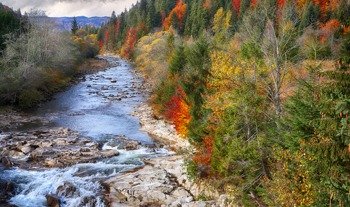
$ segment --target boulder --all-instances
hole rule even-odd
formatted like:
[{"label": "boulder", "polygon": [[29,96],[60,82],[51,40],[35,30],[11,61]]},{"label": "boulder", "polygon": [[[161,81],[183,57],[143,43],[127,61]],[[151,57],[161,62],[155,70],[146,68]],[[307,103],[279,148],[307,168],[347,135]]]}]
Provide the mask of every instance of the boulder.
[{"label": "boulder", "polygon": [[18,149],[25,154],[27,154],[33,150],[31,146],[29,145],[22,145],[24,146],[19,146]]},{"label": "boulder", "polygon": [[59,198],[55,197],[57,196],[51,195],[46,195],[47,206],[50,207],[60,207],[60,202]]},{"label": "boulder", "polygon": [[4,168],[9,168],[13,166],[13,164],[9,157],[2,157],[1,159],[1,163],[6,167]]},{"label": "boulder", "polygon": [[100,152],[102,156],[108,158],[109,157],[118,156],[119,154],[120,153],[116,150],[110,149],[112,150],[104,150]]},{"label": "boulder", "polygon": [[79,191],[72,183],[66,182],[65,183],[57,188],[57,192],[56,190],[58,196],[66,197],[69,198],[76,197],[80,196],[80,192]]},{"label": "boulder", "polygon": [[96,198],[95,198],[92,196],[85,196],[82,200],[79,206],[90,207],[95,207],[97,202]]}]

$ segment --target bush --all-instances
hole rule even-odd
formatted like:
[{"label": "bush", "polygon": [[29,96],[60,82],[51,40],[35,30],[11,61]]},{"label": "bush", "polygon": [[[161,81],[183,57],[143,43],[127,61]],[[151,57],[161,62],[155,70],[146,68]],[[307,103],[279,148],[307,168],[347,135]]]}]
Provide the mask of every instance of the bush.
[{"label": "bush", "polygon": [[29,108],[37,104],[44,99],[44,97],[42,93],[35,89],[27,89],[19,93],[18,103],[19,107],[24,108]]}]

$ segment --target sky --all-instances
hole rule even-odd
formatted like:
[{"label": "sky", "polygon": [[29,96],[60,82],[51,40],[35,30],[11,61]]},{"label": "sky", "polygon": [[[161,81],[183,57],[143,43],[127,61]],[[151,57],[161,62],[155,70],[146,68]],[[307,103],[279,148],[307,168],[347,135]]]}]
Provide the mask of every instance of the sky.
[{"label": "sky", "polygon": [[117,14],[121,13],[126,8],[128,9],[133,4],[137,2],[137,0],[0,0],[0,3],[4,4],[16,10],[21,9],[22,13],[30,11],[31,9],[35,9],[44,10],[48,16],[52,17],[75,16],[89,16],[87,17],[96,16],[110,16],[113,10]]}]

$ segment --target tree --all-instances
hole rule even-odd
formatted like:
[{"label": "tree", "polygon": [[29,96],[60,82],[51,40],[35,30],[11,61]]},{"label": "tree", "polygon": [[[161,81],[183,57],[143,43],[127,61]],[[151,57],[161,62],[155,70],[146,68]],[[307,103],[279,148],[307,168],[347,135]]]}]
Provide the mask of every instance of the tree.
[{"label": "tree", "polygon": [[209,44],[207,40],[202,37],[190,48],[186,52],[186,57],[188,65],[187,69],[185,72],[185,78],[184,80],[185,90],[189,97],[191,109],[191,121],[189,125],[189,136],[191,141],[200,142],[203,137],[203,132],[205,124],[205,112],[203,108],[204,96],[206,92],[207,79],[210,73],[210,66]]},{"label": "tree", "polygon": [[76,17],[73,17],[73,19],[71,25],[71,31],[73,35],[75,35],[79,28],[78,23]]},{"label": "tree", "polygon": [[230,11],[224,12],[223,8],[219,8],[214,17],[213,26],[212,28],[214,33],[214,40],[218,45],[226,43],[229,35],[229,31],[231,26],[230,20],[231,22],[231,13]]}]

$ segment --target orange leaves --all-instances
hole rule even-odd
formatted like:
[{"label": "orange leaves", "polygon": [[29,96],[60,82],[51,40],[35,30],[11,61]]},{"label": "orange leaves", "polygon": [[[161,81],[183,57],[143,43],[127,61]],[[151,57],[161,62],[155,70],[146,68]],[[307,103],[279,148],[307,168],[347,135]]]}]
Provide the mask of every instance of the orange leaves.
[{"label": "orange leaves", "polygon": [[340,4],[340,0],[313,0],[314,4],[318,5],[320,8],[321,13],[324,17],[328,11],[332,11],[336,10],[339,6]]},{"label": "orange leaves", "polygon": [[212,7],[212,0],[205,0],[203,4],[203,8],[204,8],[208,10]]},{"label": "orange leaves", "polygon": [[172,121],[175,126],[176,131],[182,136],[186,136],[188,132],[188,125],[190,121],[191,118],[190,113],[190,108],[188,104],[186,103],[185,98],[186,100],[186,95],[183,89],[179,86],[178,86],[175,93],[170,100],[166,103],[166,107],[165,116],[168,120]]},{"label": "orange leaves", "polygon": [[325,23],[326,24],[321,25],[321,29],[320,27],[321,32],[320,41],[323,43],[327,41],[340,27],[341,26],[339,21],[335,19],[332,19]]},{"label": "orange leaves", "polygon": [[277,0],[277,7],[280,9],[282,9],[286,3],[286,0]]},{"label": "orange leaves", "polygon": [[131,29],[130,27],[127,33],[127,36],[123,45],[121,49],[121,56],[127,58],[131,58],[132,53],[134,49],[137,39],[137,29],[133,27]]},{"label": "orange leaves", "polygon": [[203,139],[203,148],[196,152],[196,153],[193,158],[193,160],[195,163],[203,165],[208,166],[211,164],[211,159],[213,151],[214,141],[214,139],[213,138],[208,136]]},{"label": "orange leaves", "polygon": [[178,26],[181,28],[183,26],[183,22],[187,7],[187,5],[181,0],[177,0],[176,6],[173,9],[168,16],[163,21],[163,26],[165,30],[168,30],[170,27],[172,23],[172,19],[175,18],[178,22]]}]

